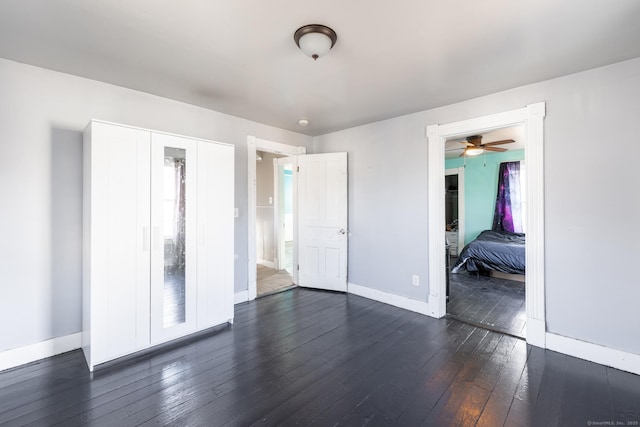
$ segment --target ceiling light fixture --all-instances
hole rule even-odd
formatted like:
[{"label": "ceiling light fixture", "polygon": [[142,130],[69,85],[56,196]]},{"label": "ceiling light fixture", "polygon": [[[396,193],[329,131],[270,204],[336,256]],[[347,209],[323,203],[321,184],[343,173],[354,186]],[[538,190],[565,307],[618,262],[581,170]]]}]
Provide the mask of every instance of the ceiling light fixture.
[{"label": "ceiling light fixture", "polygon": [[299,119],[298,124],[303,127],[305,127],[309,124],[309,120],[302,118],[303,119]]},{"label": "ceiling light fixture", "polygon": [[335,44],[337,40],[337,35],[334,30],[326,26],[318,24],[311,24],[300,27],[294,34],[294,39],[297,46],[302,50],[304,54],[316,60],[327,53]]},{"label": "ceiling light fixture", "polygon": [[464,154],[467,156],[477,156],[483,153],[484,152],[484,148],[475,146],[477,147],[467,147],[465,150]]}]

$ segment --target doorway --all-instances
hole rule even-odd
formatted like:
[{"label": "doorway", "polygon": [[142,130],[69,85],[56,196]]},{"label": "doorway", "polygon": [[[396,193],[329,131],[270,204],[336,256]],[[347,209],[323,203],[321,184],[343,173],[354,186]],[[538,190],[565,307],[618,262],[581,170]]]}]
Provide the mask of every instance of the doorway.
[{"label": "doorway", "polygon": [[[525,134],[523,124],[494,130],[469,138],[487,146],[481,154],[474,156],[466,155],[467,137],[448,139],[445,144],[445,184],[444,199],[448,265],[447,316],[480,327],[522,338],[526,336],[525,285],[525,243],[526,223],[522,208],[526,205],[524,164],[525,154]],[[466,199],[467,203],[462,207],[457,203]],[[468,233],[460,232],[460,225],[464,226]],[[508,217],[503,219],[504,209],[508,210]],[[463,245],[466,239],[468,246]]]},{"label": "doorway", "polygon": [[246,293],[237,294],[236,301],[253,300],[257,295],[257,265],[256,230],[256,152],[261,151],[289,157],[278,161],[291,161],[293,174],[293,249],[293,282],[298,286],[345,292],[347,288],[348,242],[348,192],[347,153],[327,153],[307,155],[304,147],[297,147],[259,139],[249,135],[247,139],[248,183],[248,286]]},{"label": "doorway", "polygon": [[293,209],[293,161],[288,157],[274,153],[256,151],[256,249],[257,263],[256,268],[257,290],[257,298],[290,289],[295,286],[293,275],[293,248],[294,244],[293,233],[294,226]]},{"label": "doorway", "polygon": [[445,144],[447,139],[479,134],[493,130],[515,125],[523,124],[525,128],[525,149],[527,153],[527,194],[528,202],[525,210],[527,219],[526,271],[527,275],[526,300],[526,335],[527,343],[544,348],[546,344],[544,265],[544,129],[545,102],[541,102],[518,109],[442,125],[427,125],[428,151],[428,183],[429,217],[428,221],[429,239],[429,293],[428,297],[429,313],[438,319],[446,314],[446,255],[445,234],[444,189],[445,164],[444,160]]},{"label": "doorway", "polygon": [[[257,158],[259,152],[271,154],[281,157],[295,156],[306,153],[306,147],[299,147],[261,139],[248,135],[247,140],[248,203],[247,202],[248,226],[248,294],[243,300],[254,300],[257,296],[257,269],[259,264],[257,254],[257,238],[256,234],[257,226]],[[296,267],[298,263],[297,256],[297,251],[294,244],[292,251],[292,265]],[[293,268],[293,285],[298,283],[298,273],[297,268]],[[293,242],[297,242],[297,232],[296,227],[293,227]],[[293,201],[293,209],[295,212],[296,206],[296,199],[294,196]],[[293,187],[293,193],[296,194],[295,181]]]}]

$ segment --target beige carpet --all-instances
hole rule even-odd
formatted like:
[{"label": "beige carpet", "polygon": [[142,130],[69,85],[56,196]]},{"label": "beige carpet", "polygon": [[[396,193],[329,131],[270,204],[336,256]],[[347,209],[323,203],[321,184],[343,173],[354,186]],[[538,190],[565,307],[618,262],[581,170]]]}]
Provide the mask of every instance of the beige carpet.
[{"label": "beige carpet", "polygon": [[294,286],[292,276],[285,270],[278,270],[258,264],[257,267],[257,296],[263,296],[284,290]]}]

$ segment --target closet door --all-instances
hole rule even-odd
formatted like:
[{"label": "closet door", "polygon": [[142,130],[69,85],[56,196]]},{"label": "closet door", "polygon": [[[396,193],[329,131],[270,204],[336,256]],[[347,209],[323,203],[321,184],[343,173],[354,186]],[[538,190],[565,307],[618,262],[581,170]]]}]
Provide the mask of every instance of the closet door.
[{"label": "closet door", "polygon": [[234,147],[227,145],[200,141],[198,148],[198,219],[199,223],[198,238],[198,330],[233,320],[234,263]]},{"label": "closet door", "polygon": [[151,221],[152,228],[151,279],[151,344],[157,344],[196,331],[196,322],[197,224],[197,140],[164,134],[152,133],[151,140]]},{"label": "closet door", "polygon": [[150,251],[149,243],[150,177],[150,132],[138,129],[92,121],[85,133],[84,156],[84,227],[83,304],[83,345],[90,370],[94,365],[146,348],[149,344],[149,273]]}]

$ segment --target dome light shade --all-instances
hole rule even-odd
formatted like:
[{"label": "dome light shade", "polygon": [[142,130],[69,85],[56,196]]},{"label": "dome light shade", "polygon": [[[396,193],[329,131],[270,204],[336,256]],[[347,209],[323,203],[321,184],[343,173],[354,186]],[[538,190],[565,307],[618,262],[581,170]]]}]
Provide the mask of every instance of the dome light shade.
[{"label": "dome light shade", "polygon": [[327,53],[335,44],[337,40],[337,35],[332,29],[326,26],[317,24],[311,24],[299,28],[294,34],[294,40],[299,48],[303,51],[304,54],[316,60]]},{"label": "dome light shade", "polygon": [[484,148],[480,147],[467,147],[465,150],[464,154],[468,156],[476,156],[481,154],[484,152]]}]

